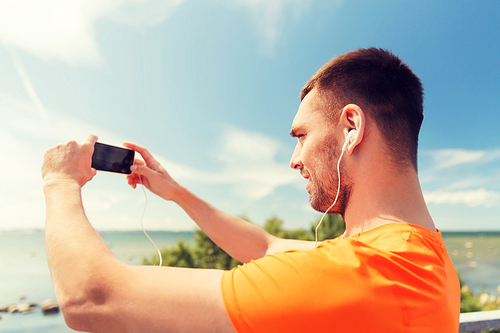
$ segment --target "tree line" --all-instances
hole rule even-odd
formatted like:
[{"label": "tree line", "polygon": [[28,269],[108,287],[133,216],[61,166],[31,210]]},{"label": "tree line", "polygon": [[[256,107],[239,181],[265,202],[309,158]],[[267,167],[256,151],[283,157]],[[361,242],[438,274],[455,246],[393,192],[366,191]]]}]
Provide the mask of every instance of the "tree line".
[{"label": "tree line", "polygon": [[[174,267],[201,268],[206,268],[228,270],[240,264],[241,263],[231,257],[218,246],[200,229],[195,229],[194,246],[192,246],[183,240],[178,240],[175,246],[161,249],[163,265]],[[284,228],[284,221],[276,216],[272,216],[266,220],[263,228],[272,235],[282,238],[290,239],[309,240],[313,241],[315,238],[315,230],[319,220],[310,224],[308,229],[303,228],[290,230]],[[341,215],[326,215],[318,232],[318,240],[331,239],[340,236],[345,230],[345,225]],[[143,258],[143,265],[159,265],[159,259],[156,254],[150,258]],[[250,222],[247,218],[243,217],[246,220]]]}]

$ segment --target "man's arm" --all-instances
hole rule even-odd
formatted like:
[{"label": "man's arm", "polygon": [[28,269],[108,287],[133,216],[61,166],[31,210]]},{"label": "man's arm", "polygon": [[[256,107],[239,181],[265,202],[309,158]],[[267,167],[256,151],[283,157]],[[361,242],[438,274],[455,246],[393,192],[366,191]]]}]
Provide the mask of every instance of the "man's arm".
[{"label": "man's arm", "polygon": [[83,145],[72,142],[48,150],[45,155],[42,171],[46,201],[46,242],[47,258],[54,284],[56,295],[67,323],[72,329],[96,332],[157,332],[161,331],[176,332],[235,332],[224,308],[220,284],[223,271],[213,270],[180,269],[168,267],[132,266],[126,265],[117,260],[86,218],[81,200],[81,187],[95,175],[95,171],[90,168],[93,146],[97,138],[89,136]]},{"label": "man's arm", "polygon": [[154,193],[167,200],[173,201],[181,207],[215,243],[231,256],[241,262],[248,262],[253,259],[257,259],[269,254],[290,250],[307,250],[314,247],[314,242],[278,238],[268,233],[262,228],[236,216],[224,212],[211,205],[174,181],[168,173],[153,157],[144,147],[130,143],[124,143],[125,146],[140,153],[145,162],[139,161],[132,167],[133,173],[128,178],[128,183],[134,187],[141,182]]}]

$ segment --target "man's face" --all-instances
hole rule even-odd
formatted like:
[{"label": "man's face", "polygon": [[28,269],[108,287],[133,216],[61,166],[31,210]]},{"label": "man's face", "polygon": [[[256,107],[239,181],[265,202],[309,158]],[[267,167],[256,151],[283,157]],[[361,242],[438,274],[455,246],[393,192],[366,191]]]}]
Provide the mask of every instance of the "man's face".
[{"label": "man's face", "polygon": [[[306,186],[306,189],[310,195],[310,202],[313,209],[324,212],[332,205],[336,197],[338,185],[337,164],[341,151],[341,146],[335,136],[335,132],[331,125],[325,118],[321,109],[323,107],[318,98],[316,90],[312,90],[304,98],[294,119],[292,126],[291,135],[297,138],[298,141],[290,162],[290,166],[294,169],[300,170],[301,174],[304,178],[309,180]],[[346,181],[346,174],[341,167],[341,188],[338,201],[335,206],[329,212],[343,214],[345,210],[350,187]]]}]

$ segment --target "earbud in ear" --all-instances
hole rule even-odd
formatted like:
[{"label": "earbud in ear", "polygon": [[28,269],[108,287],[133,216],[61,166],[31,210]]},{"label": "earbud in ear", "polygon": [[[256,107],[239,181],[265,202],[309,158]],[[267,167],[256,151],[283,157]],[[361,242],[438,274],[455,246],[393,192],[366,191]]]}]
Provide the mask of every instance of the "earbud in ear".
[{"label": "earbud in ear", "polygon": [[343,146],[342,150],[344,153],[347,149],[348,144],[351,138],[355,136],[357,133],[358,132],[354,129],[350,130]]}]

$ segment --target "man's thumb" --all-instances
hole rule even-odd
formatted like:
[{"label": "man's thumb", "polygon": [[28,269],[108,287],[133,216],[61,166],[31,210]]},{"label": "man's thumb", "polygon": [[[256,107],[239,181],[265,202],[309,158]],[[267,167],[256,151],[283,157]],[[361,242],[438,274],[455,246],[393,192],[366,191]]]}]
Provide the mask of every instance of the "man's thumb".
[{"label": "man's thumb", "polygon": [[130,168],[132,172],[133,172],[140,175],[147,175],[147,173],[151,170],[144,165],[132,165]]}]

